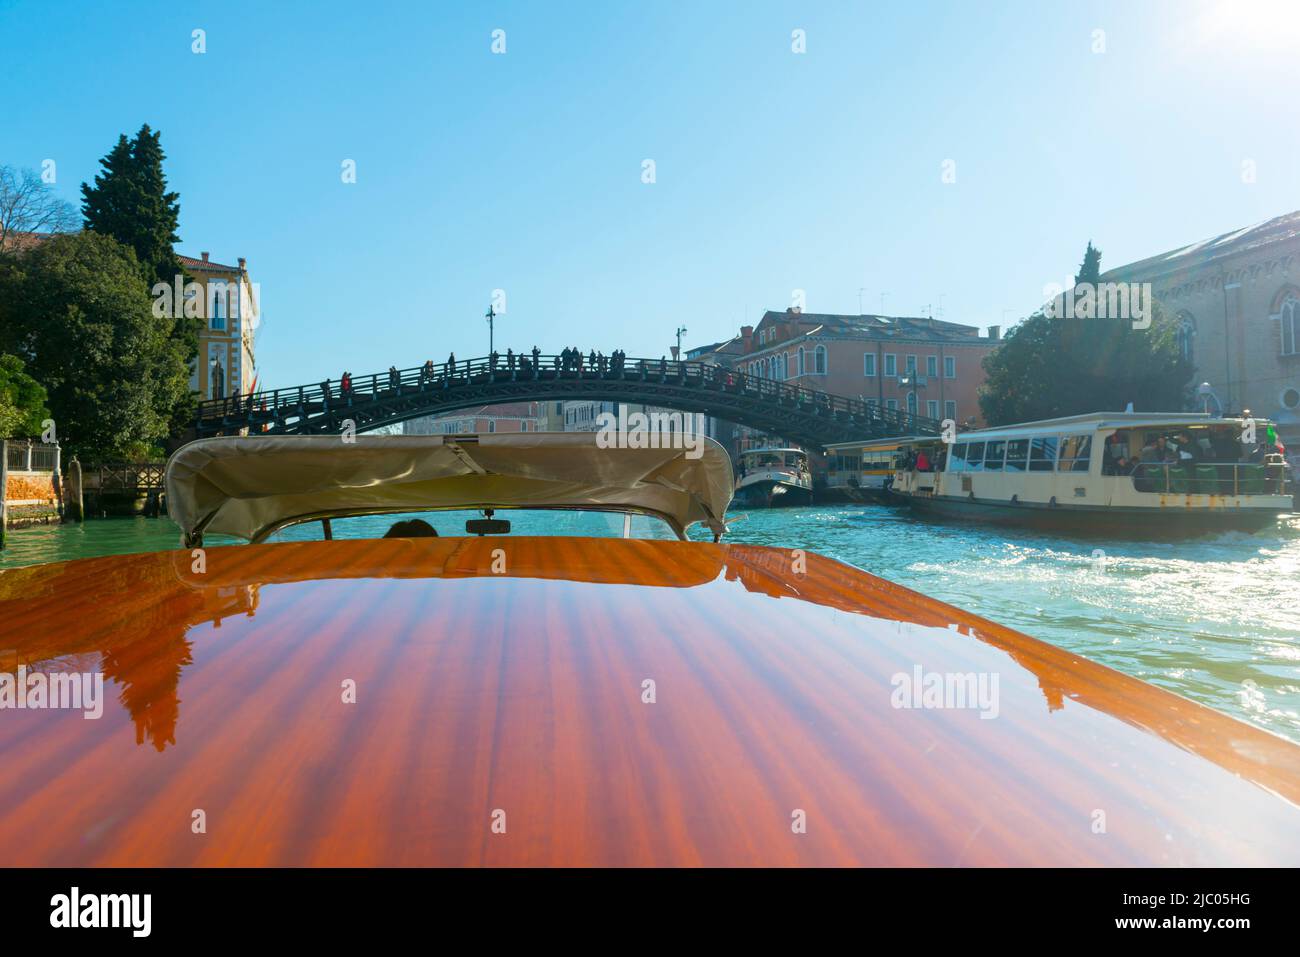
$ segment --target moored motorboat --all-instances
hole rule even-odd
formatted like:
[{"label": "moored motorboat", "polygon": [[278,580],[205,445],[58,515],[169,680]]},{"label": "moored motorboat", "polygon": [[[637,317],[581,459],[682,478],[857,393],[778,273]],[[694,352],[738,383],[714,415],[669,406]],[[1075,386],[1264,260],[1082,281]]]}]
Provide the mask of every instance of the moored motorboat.
[{"label": "moored motorboat", "polygon": [[754,508],[803,506],[812,504],[812,482],[807,453],[798,448],[771,448],[765,447],[743,451],[738,455],[737,474],[734,496],[737,505]]}]

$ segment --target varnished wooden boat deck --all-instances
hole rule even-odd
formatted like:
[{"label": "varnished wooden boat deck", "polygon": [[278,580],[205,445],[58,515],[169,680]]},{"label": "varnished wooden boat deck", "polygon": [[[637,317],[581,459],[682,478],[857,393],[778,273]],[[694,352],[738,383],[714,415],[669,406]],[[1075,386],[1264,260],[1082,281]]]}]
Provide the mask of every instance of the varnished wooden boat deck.
[{"label": "varnished wooden boat deck", "polygon": [[[1300,747],[1195,704],[825,558],[808,554],[806,575],[793,574],[791,552],[759,547],[585,539],[492,538],[329,542],[207,549],[207,573],[193,574],[188,551],[98,559],[0,573],[0,665],[105,671],[107,704],[98,722],[74,712],[0,710],[0,863],[8,865],[1115,865],[1300,864]],[[891,704],[893,674],[924,670],[997,674],[1000,715],[987,721],[974,710],[899,710]],[[206,812],[207,833],[191,833],[193,810]],[[642,703],[643,680],[655,681],[656,704]],[[357,682],[356,704],[341,701],[346,679]],[[795,810],[806,812],[807,833],[791,832]],[[492,833],[495,810],[505,811],[506,833]],[[493,574],[494,549],[503,550],[506,574]]]}]

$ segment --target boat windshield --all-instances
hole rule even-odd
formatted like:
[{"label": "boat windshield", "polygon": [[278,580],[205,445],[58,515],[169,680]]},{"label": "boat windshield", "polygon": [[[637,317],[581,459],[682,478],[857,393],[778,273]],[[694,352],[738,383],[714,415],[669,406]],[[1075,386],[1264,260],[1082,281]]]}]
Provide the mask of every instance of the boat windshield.
[{"label": "boat windshield", "polygon": [[803,457],[800,453],[791,451],[775,451],[771,452],[749,453],[742,456],[744,466],[750,469],[767,468],[783,468],[798,469],[803,467]]},{"label": "boat windshield", "polygon": [[457,537],[484,535],[517,537],[522,536],[618,538],[677,540],[677,535],[668,523],[652,515],[596,510],[567,509],[510,509],[490,510],[443,510],[333,517],[327,522],[315,520],[287,526],[268,536],[267,542],[290,542],[350,539]]}]

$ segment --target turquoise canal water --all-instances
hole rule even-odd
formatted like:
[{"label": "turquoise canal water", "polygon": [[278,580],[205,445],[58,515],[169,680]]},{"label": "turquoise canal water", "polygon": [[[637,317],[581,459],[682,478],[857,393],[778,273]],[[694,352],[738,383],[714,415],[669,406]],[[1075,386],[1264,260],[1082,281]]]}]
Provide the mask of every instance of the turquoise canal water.
[{"label": "turquoise canal water", "polygon": [[[750,512],[730,527],[729,540],[811,550],[830,556],[1022,631],[1300,742],[1300,515],[1283,520],[1279,530],[1255,534],[1229,532],[1178,542],[1073,541],[1053,534],[956,524],[921,523],[892,508],[853,505]],[[81,526],[50,526],[11,531],[9,548],[0,554],[0,568],[84,557],[171,548],[178,543],[178,528],[166,519],[98,519]],[[363,519],[335,530],[338,536],[382,534],[394,517]],[[589,516],[545,516],[570,533],[608,533],[585,525]],[[540,516],[512,516],[517,534],[543,530]],[[319,538],[319,526],[300,526],[285,537]]]}]

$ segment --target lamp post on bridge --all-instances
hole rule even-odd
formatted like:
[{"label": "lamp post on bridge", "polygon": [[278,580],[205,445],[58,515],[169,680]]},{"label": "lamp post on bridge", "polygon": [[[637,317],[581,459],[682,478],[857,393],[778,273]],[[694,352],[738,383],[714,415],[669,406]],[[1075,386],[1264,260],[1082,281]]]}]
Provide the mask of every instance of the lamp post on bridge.
[{"label": "lamp post on bridge", "polygon": [[497,315],[494,310],[494,306],[490,304],[488,312],[485,315],[489,325],[489,357],[494,350],[494,320]]},{"label": "lamp post on bridge", "polygon": [[679,326],[675,333],[677,341],[677,353],[675,357],[679,362],[682,358],[681,353],[681,344],[682,336],[689,330],[684,326]]}]

